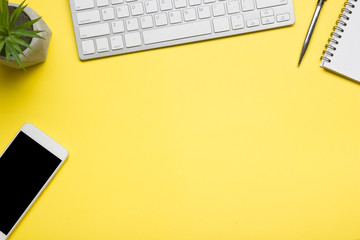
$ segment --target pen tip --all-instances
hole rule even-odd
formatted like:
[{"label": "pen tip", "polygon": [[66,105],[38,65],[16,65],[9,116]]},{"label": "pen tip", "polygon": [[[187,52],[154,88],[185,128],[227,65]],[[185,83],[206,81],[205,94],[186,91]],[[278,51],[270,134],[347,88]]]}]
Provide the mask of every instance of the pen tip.
[{"label": "pen tip", "polygon": [[303,55],[301,55],[301,56],[298,63],[298,67],[300,67],[301,61],[302,63]]},{"label": "pen tip", "polygon": [[301,51],[301,53],[299,58],[298,67],[299,67],[303,59],[307,49],[307,45],[308,46],[305,42],[304,45]]}]

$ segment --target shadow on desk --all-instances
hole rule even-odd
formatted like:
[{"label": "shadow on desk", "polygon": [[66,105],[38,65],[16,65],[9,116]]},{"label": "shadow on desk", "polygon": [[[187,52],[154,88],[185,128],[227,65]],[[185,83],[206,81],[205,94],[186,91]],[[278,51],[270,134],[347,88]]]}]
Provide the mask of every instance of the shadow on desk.
[{"label": "shadow on desk", "polygon": [[36,73],[39,68],[40,68],[42,64],[38,64],[38,65],[33,66],[26,69],[26,71],[25,71],[21,69],[14,69],[1,65],[0,66],[0,87],[10,87],[16,85],[20,82],[26,81],[31,76]]}]

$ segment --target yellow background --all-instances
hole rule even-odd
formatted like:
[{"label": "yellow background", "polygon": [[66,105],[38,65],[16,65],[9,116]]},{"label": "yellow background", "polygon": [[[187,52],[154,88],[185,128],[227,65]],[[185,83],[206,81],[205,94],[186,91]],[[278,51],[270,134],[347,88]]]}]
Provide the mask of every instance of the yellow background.
[{"label": "yellow background", "polygon": [[61,170],[12,235],[11,240],[117,239],[136,240],[243,240],[354,240],[360,238],[360,149],[360,86],[319,68],[319,58],[343,3],[337,0],[326,2],[310,46],[300,69],[296,67],[303,41],[316,4],[316,0],[294,0],[296,23],[290,27],[268,31],[84,62],[78,59],[68,0],[28,0],[28,4],[41,15],[53,31],[47,61],[25,72],[12,70],[0,66],[0,148],[2,152],[25,121],[33,123],[68,149],[71,155]]}]

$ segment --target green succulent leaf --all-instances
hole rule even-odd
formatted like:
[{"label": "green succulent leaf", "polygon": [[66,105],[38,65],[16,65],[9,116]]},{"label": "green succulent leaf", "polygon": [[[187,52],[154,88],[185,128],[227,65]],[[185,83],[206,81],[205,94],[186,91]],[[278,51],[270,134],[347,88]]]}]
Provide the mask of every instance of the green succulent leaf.
[{"label": "green succulent leaf", "polygon": [[10,52],[9,47],[6,43],[5,45],[6,59],[8,62],[10,59]]},{"label": "green succulent leaf", "polygon": [[5,45],[5,39],[0,39],[0,53],[2,51]]},{"label": "green succulent leaf", "polygon": [[29,21],[20,25],[15,28],[16,29],[24,29],[24,30],[31,26],[37,22],[42,18],[40,16],[39,18]]},{"label": "green succulent leaf", "polygon": [[18,52],[24,56],[25,56],[23,52],[18,44],[13,38],[9,37],[7,40],[10,45]]},{"label": "green succulent leaf", "polygon": [[14,41],[20,45],[21,45],[30,49],[33,50],[33,48],[22,39],[18,37],[14,36],[13,39]]},{"label": "green succulent leaf", "polygon": [[9,45],[7,44],[6,46],[12,57],[14,57],[14,58],[16,61],[20,66],[21,67],[22,67],[24,71],[25,69],[25,68],[18,54],[18,53],[14,47],[10,44]]},{"label": "green succulent leaf", "polygon": [[0,27],[0,36],[5,36],[7,33],[8,32],[7,29],[1,26]]},{"label": "green succulent leaf", "polygon": [[15,25],[17,20],[18,20],[18,18],[25,8],[26,6],[23,7],[23,5],[25,2],[25,0],[24,0],[15,10],[12,15],[10,21],[10,29],[13,29]]},{"label": "green succulent leaf", "polygon": [[37,34],[43,32],[41,31],[30,31],[22,29],[15,29],[10,32],[11,35],[14,35],[22,37],[39,38],[43,38]]},{"label": "green succulent leaf", "polygon": [[1,0],[1,15],[0,22],[2,26],[9,26],[9,15],[8,4],[8,0]]}]

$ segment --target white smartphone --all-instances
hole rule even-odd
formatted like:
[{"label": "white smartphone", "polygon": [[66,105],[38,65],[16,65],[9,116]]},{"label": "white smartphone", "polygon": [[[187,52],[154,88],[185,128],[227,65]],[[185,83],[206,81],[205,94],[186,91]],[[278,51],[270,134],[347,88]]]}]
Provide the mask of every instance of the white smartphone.
[{"label": "white smartphone", "polygon": [[26,123],[20,130],[1,156],[0,157],[0,240],[6,240],[17,225],[54,176],[57,171],[65,161],[68,155],[67,150],[30,123]]}]

